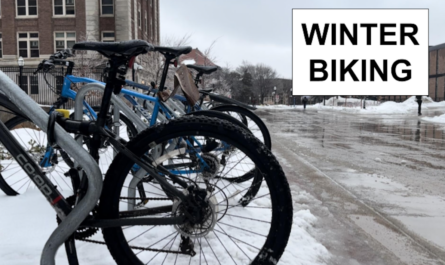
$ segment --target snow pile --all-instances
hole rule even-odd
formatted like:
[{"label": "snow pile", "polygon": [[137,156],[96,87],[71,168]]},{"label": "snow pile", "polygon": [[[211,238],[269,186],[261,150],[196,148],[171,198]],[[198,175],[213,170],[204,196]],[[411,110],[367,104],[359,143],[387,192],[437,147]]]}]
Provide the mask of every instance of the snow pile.
[{"label": "snow pile", "polygon": [[[326,264],[326,262],[330,257],[329,251],[310,234],[310,230],[313,229],[317,219],[310,211],[309,209],[303,209],[298,211],[294,212],[292,230],[286,250],[280,260],[279,264],[290,264],[295,265],[302,264]],[[294,211],[298,207],[294,204]]]},{"label": "snow pile", "polygon": [[[291,105],[291,106],[289,105],[278,104],[274,105],[256,105],[254,106],[260,109],[295,109],[295,106]],[[303,107],[301,106],[303,105],[299,106],[297,107]]]},{"label": "snow pile", "polygon": [[440,123],[445,123],[445,114],[444,114],[440,116],[430,117],[425,117],[421,119],[427,121],[431,122]]},{"label": "snow pile", "polygon": [[[384,114],[389,113],[406,113],[414,111],[417,111],[418,105],[415,96],[413,96],[402,102],[398,103],[396,102],[390,101],[382,103],[378,106],[368,107],[368,112],[380,113]],[[425,103],[429,103],[433,101],[429,98],[429,100],[425,100],[424,104]]]},{"label": "snow pile", "polygon": [[187,59],[183,61],[182,64],[188,65],[192,65],[196,63],[197,62],[193,59]]},{"label": "snow pile", "polygon": [[[334,97],[327,99],[324,107],[323,103],[318,103],[312,106],[308,106],[309,108],[330,109],[356,113],[363,114],[412,114],[412,113],[416,114],[418,109],[418,105],[415,96],[411,96],[403,102],[398,103],[393,101],[384,102],[376,106],[372,106],[372,104],[378,104],[378,101],[366,100],[366,109],[362,109],[362,100],[354,98],[347,98],[346,103],[354,103],[355,107],[351,107],[337,106],[339,102],[345,102],[345,98],[339,97],[339,99]],[[429,97],[424,96],[422,100],[422,109],[427,109],[433,107],[445,107],[445,102],[435,102]]]}]

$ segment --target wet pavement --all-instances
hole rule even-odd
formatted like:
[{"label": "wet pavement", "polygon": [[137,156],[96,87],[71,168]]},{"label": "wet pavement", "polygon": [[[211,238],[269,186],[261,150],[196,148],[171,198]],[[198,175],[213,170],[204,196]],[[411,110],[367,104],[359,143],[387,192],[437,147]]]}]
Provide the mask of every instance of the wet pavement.
[{"label": "wet pavement", "polygon": [[[333,110],[309,108],[305,112],[301,108],[289,110],[260,109],[255,112],[265,121],[272,135],[273,150],[285,170],[292,188],[296,211],[308,208],[318,219],[317,223],[310,232],[331,252],[332,256],[325,264],[445,264],[445,124],[436,124],[424,121],[413,115],[370,115],[346,113]],[[423,112],[424,116],[436,116],[445,113],[445,109],[431,109]]]}]

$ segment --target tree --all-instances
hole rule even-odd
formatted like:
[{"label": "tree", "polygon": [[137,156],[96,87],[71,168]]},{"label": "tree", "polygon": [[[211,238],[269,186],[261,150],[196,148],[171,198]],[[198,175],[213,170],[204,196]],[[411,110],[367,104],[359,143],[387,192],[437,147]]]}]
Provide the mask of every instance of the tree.
[{"label": "tree", "polygon": [[[101,79],[102,73],[101,71],[105,66],[107,59],[99,53],[95,51],[76,50],[74,54],[73,61],[75,65],[74,69],[75,75],[79,76],[88,77],[94,79]],[[91,41],[95,41],[94,37],[84,34],[79,37],[79,42]],[[84,84],[75,84],[76,87],[79,88]]]},{"label": "tree", "polygon": [[[164,64],[165,57],[161,54],[157,52],[152,52],[140,56],[141,65],[145,68],[142,71],[142,75],[146,78],[148,83],[153,82],[158,85],[160,85]],[[163,38],[160,45],[172,47],[185,46],[189,44],[191,36],[190,34],[186,34],[181,37],[168,36]],[[170,68],[166,82],[166,86],[173,84],[173,78],[174,72]]]},{"label": "tree", "polygon": [[241,74],[248,71],[252,77],[252,85],[251,94],[257,95],[259,98],[262,105],[264,102],[264,98],[272,93],[274,85],[276,87],[276,81],[277,75],[276,71],[269,66],[262,64],[262,63],[254,65],[247,62],[243,61],[242,65],[238,67],[236,71]]}]

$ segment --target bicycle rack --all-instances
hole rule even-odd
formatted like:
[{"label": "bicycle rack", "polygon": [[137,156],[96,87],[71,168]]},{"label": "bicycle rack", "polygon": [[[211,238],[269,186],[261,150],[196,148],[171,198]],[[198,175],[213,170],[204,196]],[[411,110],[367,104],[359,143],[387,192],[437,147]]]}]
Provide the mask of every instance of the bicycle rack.
[{"label": "bicycle rack", "polygon": [[[76,230],[89,213],[95,206],[101,194],[102,188],[102,174],[97,164],[87,151],[80,147],[74,139],[57,124],[54,129],[56,137],[57,144],[62,148],[76,161],[80,164],[87,174],[88,178],[88,189],[83,200],[81,201],[53,232],[47,241],[42,252],[40,265],[55,265],[55,256],[58,249]],[[11,101],[41,129],[46,133],[48,121],[48,114],[40,107],[19,87],[4,73],[0,70],[0,88]]]}]

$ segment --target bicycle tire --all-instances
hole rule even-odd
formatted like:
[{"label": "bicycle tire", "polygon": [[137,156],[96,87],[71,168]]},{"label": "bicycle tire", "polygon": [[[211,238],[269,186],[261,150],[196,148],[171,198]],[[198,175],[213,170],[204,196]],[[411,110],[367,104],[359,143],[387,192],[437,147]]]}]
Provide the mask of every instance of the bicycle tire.
[{"label": "bicycle tire", "polygon": [[[0,165],[0,188],[7,196],[15,196],[24,192],[23,188],[27,187],[27,189],[34,187],[30,179],[26,178],[19,179],[19,183],[13,176],[5,176],[8,174],[2,170]],[[65,163],[67,167],[61,172],[59,169],[52,178],[61,190],[68,189],[70,185],[64,181],[66,180],[65,174],[69,169],[74,167],[74,163],[64,151],[59,149],[58,152]],[[17,116],[7,121],[4,125],[10,130],[14,130],[14,128],[29,127],[34,124],[27,118],[21,116]],[[121,113],[120,119],[127,127],[130,134],[129,138],[138,134],[137,130],[132,122],[125,116]],[[39,132],[33,133],[32,137],[36,138],[37,146],[46,146],[46,134],[39,130]],[[102,156],[102,160],[107,160],[105,164],[112,161],[112,159]],[[20,141],[24,146],[28,143],[25,139]],[[25,123],[29,123],[29,125],[23,126],[20,125]],[[88,148],[88,142],[84,140],[84,141]],[[20,137],[17,133],[15,137]],[[28,138],[32,138],[30,133]],[[105,167],[108,165],[102,165]]]},{"label": "bicycle tire", "polygon": [[[46,134],[44,133],[27,118],[21,116],[17,116],[7,121],[5,125],[18,140],[32,156],[39,160],[46,150]],[[0,176],[0,188],[7,196],[16,196],[35,186],[32,182],[26,175],[23,170],[17,170],[18,166],[13,158],[10,159],[2,160],[1,163],[9,163],[6,167],[1,169]],[[62,190],[71,189],[71,185],[65,181],[66,177],[64,174],[74,165],[72,161],[67,161],[62,150],[58,150],[62,160],[58,160],[57,165],[53,165],[50,171],[46,172],[47,176]],[[11,166],[13,172],[8,174],[5,169]],[[58,164],[63,160],[65,165]],[[21,133],[23,137],[19,137]],[[31,140],[35,142],[31,144]],[[23,171],[22,175],[19,174]]]},{"label": "bicycle tire", "polygon": [[270,133],[267,127],[263,121],[255,114],[251,111],[245,108],[239,106],[231,105],[220,105],[212,108],[210,109],[220,111],[226,113],[226,112],[230,112],[239,113],[241,116],[241,118],[247,127],[252,131],[253,126],[249,124],[249,121],[244,121],[243,117],[246,117],[252,121],[255,124],[253,125],[258,127],[260,132],[256,136],[254,132],[251,132],[258,138],[271,150],[272,146],[272,143]]},{"label": "bicycle tire", "polygon": [[[257,227],[259,221],[267,223],[268,222],[250,218],[252,213],[270,218],[270,227],[265,229],[267,236],[263,244],[259,241],[258,253],[252,255],[252,261],[242,260],[242,263],[248,262],[252,264],[276,264],[280,258],[287,244],[291,230],[292,222],[292,200],[288,183],[279,163],[267,147],[250,134],[246,134],[243,129],[227,122],[212,118],[187,116],[148,129],[142,132],[128,143],[127,147],[137,156],[143,156],[153,144],[181,137],[188,137],[192,135],[202,135],[216,138],[229,143],[243,152],[248,158],[252,160],[263,174],[266,184],[262,189],[267,189],[265,194],[254,199],[248,206],[237,207],[241,204],[231,205],[227,202],[226,211],[221,219],[217,220],[218,229],[224,230],[220,225],[229,226],[237,225],[233,220],[252,219],[247,221],[249,227]],[[129,158],[120,153],[115,158],[106,174],[98,211],[99,217],[107,219],[114,219],[125,213],[125,204],[122,200],[121,194],[125,188],[127,175],[134,164]],[[129,231],[133,229],[139,229],[139,226],[126,226],[125,229],[118,227],[102,229],[105,241],[110,252],[118,265],[128,264],[146,264],[145,260],[151,252],[147,251],[137,256],[133,251],[124,234],[129,232],[128,236],[139,235],[130,240],[133,245],[139,240],[147,240],[152,239],[150,229],[141,234]],[[215,254],[212,249],[213,254],[212,259],[216,259],[221,263],[226,264],[231,259],[222,254],[232,257],[226,247],[233,248],[238,247],[249,258],[245,252],[247,248],[241,249],[232,238],[225,241],[232,241],[234,245],[223,245],[226,253]],[[249,218],[233,215],[229,217],[228,210],[236,208],[240,213],[247,214]],[[257,207],[255,203],[270,205],[270,209],[264,207],[256,212],[247,207]],[[162,231],[155,234],[155,238],[165,234],[162,229],[175,229],[170,226],[156,226]],[[204,235],[209,247],[213,247],[208,240],[217,245],[216,238]],[[219,240],[218,233],[222,237],[221,232],[216,230],[210,231],[218,237],[219,243],[224,244]],[[230,225],[220,222],[226,215]],[[179,231],[176,237],[165,246],[170,245],[171,250]],[[248,233],[242,230],[236,230],[236,233]],[[248,253],[255,251],[254,247],[250,247]],[[258,242],[251,238],[247,238],[249,242]],[[211,256],[210,249],[206,247],[207,254]],[[203,250],[200,239],[198,241],[201,251]],[[236,198],[226,196],[228,201]],[[194,258],[201,260],[202,256],[200,251],[199,258]],[[188,258],[181,255],[179,259]],[[266,196],[271,196],[268,202]],[[144,263],[139,259],[144,257]],[[163,261],[169,256],[168,252]],[[210,195],[216,196],[217,192]],[[223,252],[223,248],[217,248]],[[251,233],[257,232],[247,231]]]}]

